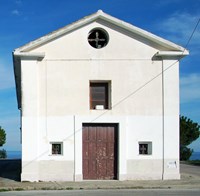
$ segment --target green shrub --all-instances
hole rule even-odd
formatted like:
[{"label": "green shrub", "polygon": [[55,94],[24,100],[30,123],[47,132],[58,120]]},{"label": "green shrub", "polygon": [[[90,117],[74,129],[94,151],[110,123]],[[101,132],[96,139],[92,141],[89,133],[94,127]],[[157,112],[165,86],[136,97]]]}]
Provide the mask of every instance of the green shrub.
[{"label": "green shrub", "polygon": [[0,146],[3,146],[5,144],[6,140],[6,134],[4,129],[0,126]]},{"label": "green shrub", "polygon": [[180,151],[180,159],[181,161],[185,161],[189,160],[189,159],[193,152],[194,151],[189,148],[185,146],[181,146]]},{"label": "green shrub", "polygon": [[6,158],[7,158],[7,155],[6,150],[2,149],[1,151],[0,149],[0,157],[1,159]]}]

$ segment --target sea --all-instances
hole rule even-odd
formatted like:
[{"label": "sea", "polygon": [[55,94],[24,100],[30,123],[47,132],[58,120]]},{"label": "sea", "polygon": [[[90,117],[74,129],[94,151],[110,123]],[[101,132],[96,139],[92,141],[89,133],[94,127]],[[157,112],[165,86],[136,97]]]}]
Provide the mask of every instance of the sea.
[{"label": "sea", "polygon": [[193,152],[190,158],[190,160],[200,160],[200,152]]},{"label": "sea", "polygon": [[21,155],[21,151],[6,151],[7,153],[7,159],[21,159],[22,153]]},{"label": "sea", "polygon": [[[21,151],[7,151],[7,158],[10,159],[21,159],[22,153],[21,155]],[[190,160],[200,160],[200,152],[193,152],[192,157],[191,155]]]}]

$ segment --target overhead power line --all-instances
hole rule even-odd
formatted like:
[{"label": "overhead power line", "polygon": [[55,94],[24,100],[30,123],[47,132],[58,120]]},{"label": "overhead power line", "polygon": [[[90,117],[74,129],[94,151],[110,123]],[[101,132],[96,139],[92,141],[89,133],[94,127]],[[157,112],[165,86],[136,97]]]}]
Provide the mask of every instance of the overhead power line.
[{"label": "overhead power line", "polygon": [[200,22],[200,18],[199,18],[192,33],[188,40],[188,41],[185,46],[185,48],[187,48],[194,34],[197,29],[198,26]]},{"label": "overhead power line", "polygon": [[[135,94],[146,86],[153,81],[158,77],[171,68],[172,68],[179,60],[180,62],[181,56],[178,60],[173,63],[168,67],[160,73],[156,75],[151,79],[147,81],[141,85],[135,90],[133,91],[128,95],[116,103],[114,104],[112,108],[114,108],[121,104],[123,102],[127,99]],[[185,46],[185,50],[184,49],[183,54],[184,52],[185,51],[193,37],[195,32],[196,32],[198,26],[200,22],[200,18],[199,18],[189,38]],[[91,119],[91,123],[96,121],[98,119],[103,116],[111,110],[106,110],[108,111],[105,111],[92,120]],[[49,151],[44,151],[46,152],[41,153],[38,157],[34,159],[30,162],[24,165],[23,167],[25,167],[31,163],[31,162],[44,155]],[[75,134],[80,131],[82,130],[82,127],[78,128],[80,129],[76,129]],[[70,137],[74,135],[74,134],[73,134],[69,136],[62,140],[64,141],[68,139]]]}]

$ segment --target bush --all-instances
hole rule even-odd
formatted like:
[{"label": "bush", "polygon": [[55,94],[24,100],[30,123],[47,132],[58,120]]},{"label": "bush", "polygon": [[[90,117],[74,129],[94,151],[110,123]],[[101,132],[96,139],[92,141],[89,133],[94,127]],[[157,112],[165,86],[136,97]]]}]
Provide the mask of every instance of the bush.
[{"label": "bush", "polygon": [[0,159],[7,158],[7,155],[6,150],[2,149],[1,151],[0,149]]},{"label": "bush", "polygon": [[6,134],[4,129],[0,126],[0,146],[3,146],[5,144],[6,140]]},{"label": "bush", "polygon": [[189,160],[189,159],[193,152],[194,151],[189,148],[185,146],[181,146],[180,151],[180,159],[181,161],[185,161]]},{"label": "bush", "polygon": [[200,125],[199,125],[186,117],[182,116],[180,116],[180,160],[189,160],[189,159],[193,152],[194,151],[187,147],[189,145],[198,138],[199,138],[200,132]]}]

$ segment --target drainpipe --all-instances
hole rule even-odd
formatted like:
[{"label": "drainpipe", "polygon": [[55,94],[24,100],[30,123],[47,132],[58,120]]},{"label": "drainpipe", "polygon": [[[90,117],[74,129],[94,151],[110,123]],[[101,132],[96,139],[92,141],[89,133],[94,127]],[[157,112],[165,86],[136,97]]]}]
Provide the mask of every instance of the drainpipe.
[{"label": "drainpipe", "polygon": [[[21,108],[19,109],[20,113],[20,142],[22,145],[22,109]],[[22,149],[21,148],[21,150],[22,150]]]},{"label": "drainpipe", "polygon": [[73,118],[74,124],[74,179],[72,180],[76,181],[76,176],[75,178],[76,172],[76,164],[75,159],[76,161],[76,155],[75,157],[76,153],[75,154],[76,150],[75,152],[76,148],[76,139],[75,134],[76,136],[76,130],[75,126],[76,122],[75,115],[73,116],[74,120]]},{"label": "drainpipe", "polygon": [[164,100],[165,102],[164,95],[165,95],[164,92],[164,63],[162,58],[162,180],[164,180],[164,167],[165,161],[164,157],[165,159],[164,153],[165,155],[164,148],[165,150],[164,145],[164,134],[165,126],[165,122],[164,115],[165,117],[164,111],[165,113]]}]

